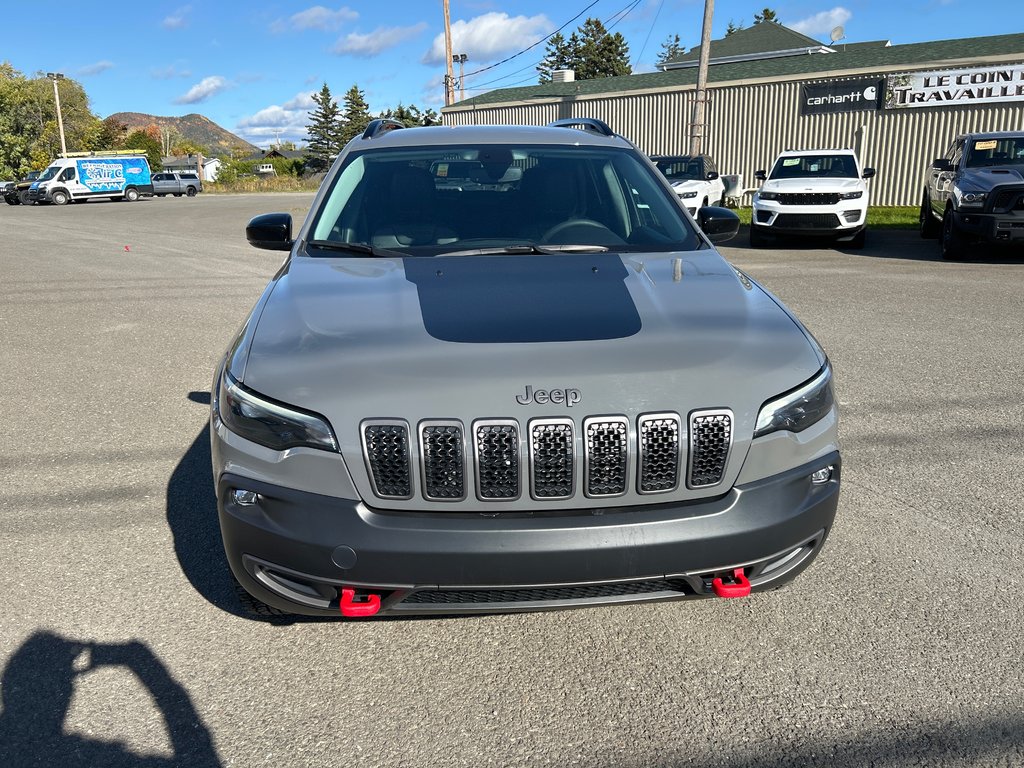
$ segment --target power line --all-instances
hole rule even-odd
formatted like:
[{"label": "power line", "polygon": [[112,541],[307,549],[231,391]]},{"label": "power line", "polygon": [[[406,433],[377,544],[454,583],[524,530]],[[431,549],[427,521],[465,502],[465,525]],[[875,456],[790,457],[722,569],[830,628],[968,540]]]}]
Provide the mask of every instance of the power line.
[{"label": "power line", "polygon": [[639,63],[645,50],[656,23],[664,4],[664,0],[660,0],[657,12],[656,13],[640,51],[640,52],[635,59],[632,67],[634,70]]},{"label": "power line", "polygon": [[559,32],[581,16],[592,7],[600,0],[594,0],[591,3],[581,10],[578,14],[551,33],[516,53],[496,63],[472,72],[466,74],[467,77],[492,69],[513,59],[519,56],[547,40],[555,34]]}]

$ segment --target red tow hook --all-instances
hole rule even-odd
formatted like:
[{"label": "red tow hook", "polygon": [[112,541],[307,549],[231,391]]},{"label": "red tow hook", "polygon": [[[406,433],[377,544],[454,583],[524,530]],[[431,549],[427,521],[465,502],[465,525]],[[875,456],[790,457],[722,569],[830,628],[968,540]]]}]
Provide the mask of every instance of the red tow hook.
[{"label": "red tow hook", "polygon": [[748,596],[751,591],[751,586],[750,582],[745,575],[743,568],[738,568],[734,570],[732,575],[733,583],[725,583],[721,577],[715,577],[712,582],[712,587],[713,591],[718,597],[727,598],[735,598]]},{"label": "red tow hook", "polygon": [[374,615],[380,610],[380,596],[376,594],[369,594],[364,601],[355,602],[355,590],[350,588],[342,588],[339,604],[341,614],[346,617],[365,617]]}]

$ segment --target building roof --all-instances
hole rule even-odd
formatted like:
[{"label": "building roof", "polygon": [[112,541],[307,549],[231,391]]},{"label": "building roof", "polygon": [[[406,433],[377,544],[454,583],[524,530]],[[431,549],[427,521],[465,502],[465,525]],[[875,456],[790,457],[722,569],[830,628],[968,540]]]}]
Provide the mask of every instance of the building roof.
[{"label": "building roof", "polygon": [[[943,67],[952,62],[976,62],[986,57],[1006,60],[1024,61],[1024,34],[1002,35],[887,46],[881,42],[874,44],[837,44],[827,53],[736,61],[708,66],[708,82],[716,84],[755,79],[821,79],[840,71],[881,70],[899,71],[903,69],[925,66]],[[456,112],[463,109],[524,101],[619,94],[648,89],[666,89],[696,85],[698,71],[696,66],[657,72],[563,83],[537,84],[491,91],[444,108],[441,112]]]},{"label": "building roof", "polygon": [[[780,24],[772,22],[760,22],[748,28],[740,29],[731,34],[710,43],[710,60],[800,49],[821,48],[822,43]],[[673,64],[685,62],[696,62],[699,58],[702,46],[698,46],[666,63],[667,68],[672,68]]]}]

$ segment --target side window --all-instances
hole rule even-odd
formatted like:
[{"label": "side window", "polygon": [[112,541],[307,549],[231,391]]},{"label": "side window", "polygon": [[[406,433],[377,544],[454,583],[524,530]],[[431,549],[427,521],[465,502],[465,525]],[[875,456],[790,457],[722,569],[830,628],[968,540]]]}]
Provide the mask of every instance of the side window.
[{"label": "side window", "polygon": [[956,141],[951,148],[951,162],[954,169],[959,168],[963,154],[964,142],[962,141]]},{"label": "side window", "polygon": [[67,181],[74,180],[76,176],[74,167],[67,167],[62,173],[60,177],[60,181]]}]

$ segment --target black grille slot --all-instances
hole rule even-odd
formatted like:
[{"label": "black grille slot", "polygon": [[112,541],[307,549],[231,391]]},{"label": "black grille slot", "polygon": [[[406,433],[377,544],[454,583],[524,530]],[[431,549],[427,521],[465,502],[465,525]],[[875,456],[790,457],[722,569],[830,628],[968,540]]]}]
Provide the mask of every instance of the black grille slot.
[{"label": "black grille slot", "polygon": [[690,454],[689,485],[694,488],[716,485],[722,481],[732,440],[732,414],[727,411],[706,411],[693,413],[690,419]]},{"label": "black grille slot", "polygon": [[1008,212],[1012,210],[1024,210],[1024,195],[1018,190],[1005,190],[997,194],[992,204],[992,210],[998,212]]},{"label": "black grille slot", "polygon": [[454,423],[421,424],[421,445],[424,487],[423,492],[427,498],[437,500],[462,500],[465,496],[465,468],[462,427]]},{"label": "black grille slot", "polygon": [[364,453],[370,472],[375,494],[385,498],[409,499],[412,495],[409,443],[409,434],[407,426],[402,423],[373,423],[364,425],[363,432]]},{"label": "black grille slot", "polygon": [[781,193],[776,198],[781,205],[836,205],[840,200],[840,195],[837,193]]},{"label": "black grille slot", "polygon": [[839,219],[834,213],[810,214],[782,214],[777,216],[774,226],[778,228],[805,229],[833,229],[839,227]]},{"label": "black grille slot", "polygon": [[638,428],[640,466],[638,488],[640,493],[654,493],[674,490],[678,486],[680,457],[680,419],[674,413],[641,417]]},{"label": "black grille slot", "polygon": [[586,494],[593,497],[622,495],[625,491],[628,459],[628,426],[625,418],[608,418],[606,419],[589,419],[584,423],[586,446]]},{"label": "black grille slot", "polygon": [[569,601],[661,593],[694,594],[692,587],[683,579],[656,579],[651,580],[610,584],[555,587],[533,587],[498,589],[462,590],[420,590],[406,597],[402,604],[463,604],[524,603],[544,601]]},{"label": "black grille slot", "polygon": [[490,500],[518,498],[520,467],[518,426],[513,422],[501,422],[497,423],[476,423],[474,427],[477,468],[478,498]]},{"label": "black grille slot", "polygon": [[533,497],[541,499],[569,498],[574,492],[574,448],[573,429],[571,421],[558,421],[531,422],[530,429],[532,473],[531,480]]}]

